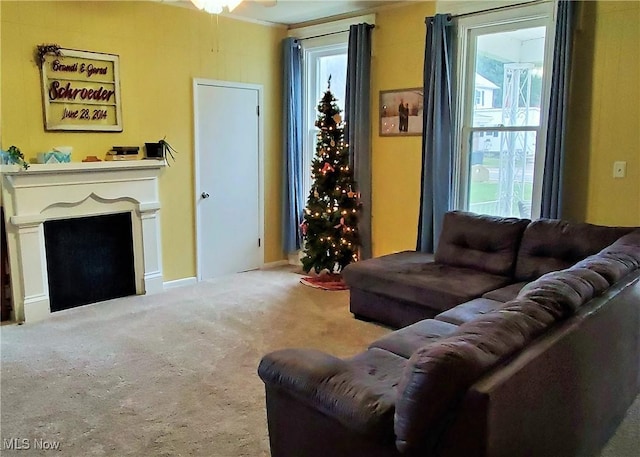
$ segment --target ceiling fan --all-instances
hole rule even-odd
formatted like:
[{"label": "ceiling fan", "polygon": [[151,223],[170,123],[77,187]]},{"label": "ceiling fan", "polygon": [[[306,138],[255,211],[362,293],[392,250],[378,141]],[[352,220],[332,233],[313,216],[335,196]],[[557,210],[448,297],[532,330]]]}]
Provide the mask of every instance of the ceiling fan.
[{"label": "ceiling fan", "polygon": [[[226,9],[227,12],[232,12],[244,0],[190,0],[198,9],[203,10],[211,14],[220,14]],[[272,7],[277,4],[277,0],[254,0],[254,2],[266,7]]]}]

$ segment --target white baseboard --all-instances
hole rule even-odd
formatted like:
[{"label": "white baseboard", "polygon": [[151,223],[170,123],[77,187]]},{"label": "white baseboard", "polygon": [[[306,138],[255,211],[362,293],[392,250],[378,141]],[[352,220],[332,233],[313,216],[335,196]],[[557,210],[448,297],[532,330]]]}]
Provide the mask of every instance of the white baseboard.
[{"label": "white baseboard", "polygon": [[43,320],[49,317],[51,313],[49,296],[45,294],[41,294],[39,295],[25,298],[23,307],[24,319],[21,319],[21,316],[15,316],[18,322],[22,320],[27,323],[31,323]]},{"label": "white baseboard", "polygon": [[191,286],[196,285],[197,281],[196,277],[188,277],[186,278],[185,278],[174,280],[164,282],[163,285],[165,290],[174,288],[179,287],[187,286]]},{"label": "white baseboard", "polygon": [[161,272],[155,272],[151,273],[144,273],[144,290],[146,295],[149,295],[162,292],[164,289],[164,285],[163,278]]},{"label": "white baseboard", "polygon": [[303,254],[304,253],[300,250],[297,251],[289,254],[288,257],[288,264],[291,265],[298,266],[302,266],[301,257],[302,259]]},{"label": "white baseboard", "polygon": [[260,268],[261,269],[270,269],[288,265],[288,261],[286,260],[278,260],[280,261],[271,262],[263,264]]}]

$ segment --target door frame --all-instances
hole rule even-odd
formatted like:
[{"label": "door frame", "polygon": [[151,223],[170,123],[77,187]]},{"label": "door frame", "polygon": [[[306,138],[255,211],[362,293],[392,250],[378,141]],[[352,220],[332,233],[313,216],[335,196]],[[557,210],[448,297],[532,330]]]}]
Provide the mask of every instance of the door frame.
[{"label": "door frame", "polygon": [[199,203],[201,190],[199,174],[200,162],[200,148],[199,135],[200,131],[199,120],[198,90],[199,86],[211,86],[227,88],[256,90],[258,94],[258,177],[258,213],[260,245],[259,250],[259,260],[260,266],[264,265],[264,247],[265,243],[264,236],[264,131],[263,110],[264,102],[263,85],[199,78],[193,78],[194,126],[194,198],[196,242],[196,277],[198,282],[202,280],[202,270],[201,266],[203,255],[201,251],[202,245],[201,233],[199,229],[200,217]]}]

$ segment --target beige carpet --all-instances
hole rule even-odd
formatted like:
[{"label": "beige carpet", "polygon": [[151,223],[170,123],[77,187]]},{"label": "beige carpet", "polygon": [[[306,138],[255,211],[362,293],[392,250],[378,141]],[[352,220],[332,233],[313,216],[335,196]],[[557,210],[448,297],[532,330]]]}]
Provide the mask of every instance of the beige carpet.
[{"label": "beige carpet", "polygon": [[[1,353],[0,454],[5,455],[48,455],[52,452],[35,451],[33,446],[59,443],[60,449],[56,456],[269,456],[263,385],[255,371],[262,354],[275,349],[294,346],[314,347],[342,357],[362,351],[371,340],[387,333],[388,329],[353,319],[348,310],[348,291],[328,292],[299,285],[300,276],[287,269],[243,273],[168,291],[160,295],[130,297],[56,313],[48,322],[0,327]],[[638,422],[640,409],[638,400],[632,412],[602,456],[609,457],[632,457],[640,444]],[[29,444],[31,450],[9,451],[5,440],[17,439],[18,445]]]}]

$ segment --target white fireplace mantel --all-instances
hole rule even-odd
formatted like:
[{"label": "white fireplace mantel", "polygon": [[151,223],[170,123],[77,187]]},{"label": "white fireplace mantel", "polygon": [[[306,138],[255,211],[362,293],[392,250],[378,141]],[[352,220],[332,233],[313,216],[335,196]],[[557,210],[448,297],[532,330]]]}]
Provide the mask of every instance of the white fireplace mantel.
[{"label": "white fireplace mantel", "polygon": [[14,320],[32,322],[46,318],[50,313],[46,252],[44,238],[44,223],[49,220],[61,219],[127,212],[131,213],[133,238],[136,293],[141,294],[163,291],[161,241],[160,237],[158,175],[165,165],[164,161],[148,160],[136,161],[70,163],[62,164],[31,165],[26,171],[16,166],[0,166],[2,185],[2,203],[5,211],[14,313]]}]

